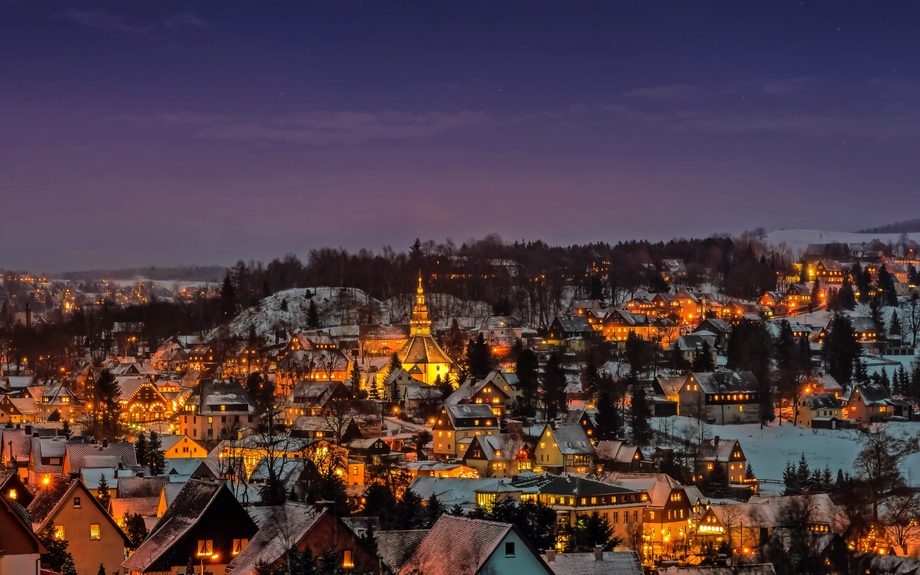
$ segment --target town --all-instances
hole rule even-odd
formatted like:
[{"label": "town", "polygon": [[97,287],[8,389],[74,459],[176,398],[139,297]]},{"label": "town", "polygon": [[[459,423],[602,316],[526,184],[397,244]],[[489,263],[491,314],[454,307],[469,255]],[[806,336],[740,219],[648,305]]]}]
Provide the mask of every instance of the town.
[{"label": "town", "polygon": [[208,280],[63,278],[6,270],[0,290],[0,533],[5,535],[0,572],[80,574],[261,575],[340,574],[793,574],[906,573],[920,569],[920,373],[916,347],[920,326],[920,259],[917,242],[906,234],[791,247],[757,230],[735,237],[557,247],[538,242],[506,242],[496,235],[462,244],[417,241],[404,253],[314,249],[305,263],[292,255],[266,264],[242,261]]}]

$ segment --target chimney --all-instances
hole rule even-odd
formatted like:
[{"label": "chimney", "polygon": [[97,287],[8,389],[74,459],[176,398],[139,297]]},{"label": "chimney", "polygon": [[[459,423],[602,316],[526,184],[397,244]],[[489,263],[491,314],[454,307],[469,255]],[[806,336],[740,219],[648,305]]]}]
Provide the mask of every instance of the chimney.
[{"label": "chimney", "polygon": [[545,553],[547,562],[555,562],[555,549],[553,548],[548,548],[550,549],[546,549]]},{"label": "chimney", "polygon": [[594,553],[595,561],[603,561],[603,547],[599,545],[596,545],[593,551]]},{"label": "chimney", "polygon": [[31,436],[32,434],[32,429],[33,429],[31,425],[25,425],[24,431],[25,429],[25,435],[27,435]]},{"label": "chimney", "polygon": [[714,436],[713,441],[715,447],[718,447],[720,441],[720,437],[718,436]]},{"label": "chimney", "polygon": [[107,439],[103,439],[102,444],[102,448],[107,448],[108,446],[108,441]]}]

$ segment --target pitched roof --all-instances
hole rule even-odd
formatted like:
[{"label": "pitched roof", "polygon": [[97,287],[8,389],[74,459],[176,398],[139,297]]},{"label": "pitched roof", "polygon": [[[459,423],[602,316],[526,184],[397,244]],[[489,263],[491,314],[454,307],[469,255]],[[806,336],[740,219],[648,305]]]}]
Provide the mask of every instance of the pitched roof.
[{"label": "pitched roof", "polygon": [[803,403],[811,410],[824,409],[840,409],[841,407],[840,403],[833,394],[825,393],[823,394],[815,394],[807,395],[802,398]]},{"label": "pitched roof", "polygon": [[378,550],[378,554],[383,565],[393,573],[397,573],[415,551],[428,533],[428,529],[422,530],[409,530],[375,531],[374,536]]},{"label": "pitched roof", "polygon": [[327,512],[327,508],[318,508],[306,503],[287,501],[282,505],[259,509],[265,515],[259,523],[259,529],[246,546],[227,566],[227,573],[247,575],[255,571],[257,564],[261,562],[271,565],[285,554],[288,549],[300,543],[317,523]]},{"label": "pitched roof", "polygon": [[164,485],[170,482],[169,476],[164,475],[149,477],[119,477],[117,481],[116,492],[118,498],[130,498],[159,497]]},{"label": "pitched roof", "polygon": [[[474,519],[443,514],[434,525],[415,551],[399,571],[401,575],[421,573],[425,575],[474,575],[478,573],[508,534],[518,530],[510,524]],[[552,573],[536,552],[530,548],[547,573]],[[529,546],[526,539],[520,538]]]},{"label": "pitched roof", "polygon": [[77,492],[84,494],[82,500],[87,502],[86,506],[95,506],[100,514],[111,524],[122,537],[126,544],[130,542],[127,536],[105,508],[80,480],[74,479],[67,482],[66,478],[61,477],[54,479],[48,487],[43,487],[29,506],[28,511],[32,521],[33,530],[37,533],[41,532],[54,517],[59,509]]},{"label": "pitched roof", "polygon": [[72,472],[77,472],[89,463],[97,463],[101,461],[92,459],[99,456],[116,458],[112,460],[107,460],[106,463],[115,462],[126,468],[131,467],[137,467],[136,451],[133,444],[128,442],[115,442],[107,445],[95,444],[67,443],[65,454],[67,468]]},{"label": "pitched roof", "polygon": [[140,546],[122,565],[128,569],[140,572],[151,570],[161,570],[156,567],[162,566],[161,559],[166,560],[172,547],[195,525],[225,487],[224,482],[205,482],[192,480],[186,483],[148,536]]},{"label": "pitched roof", "polygon": [[575,476],[563,476],[551,475],[524,477],[519,476],[512,481],[514,486],[527,490],[536,489],[540,494],[560,495],[580,497],[628,494],[637,492],[637,490],[607,483]]},{"label": "pitched roof", "polygon": [[403,364],[425,364],[429,363],[442,364],[450,364],[451,360],[436,342],[432,336],[428,335],[417,335],[410,338],[397,353],[398,357]]},{"label": "pitched roof", "polygon": [[556,429],[551,431],[558,448],[563,455],[587,454],[594,455],[596,451],[584,429],[580,424],[559,424]]},{"label": "pitched roof", "polygon": [[729,439],[721,440],[716,438],[703,441],[699,447],[696,458],[700,461],[713,461],[726,462],[730,460],[734,448],[736,444],[740,446],[740,443],[735,439]]},{"label": "pitched roof", "polygon": [[556,554],[553,560],[546,563],[555,575],[643,575],[642,565],[636,550],[624,551],[604,552],[599,562],[593,553],[574,553]]},{"label": "pitched roof", "polygon": [[702,391],[706,393],[743,392],[757,392],[759,385],[757,380],[753,373],[749,371],[735,372],[729,371],[720,371],[716,372],[696,372],[691,375],[700,386]]}]

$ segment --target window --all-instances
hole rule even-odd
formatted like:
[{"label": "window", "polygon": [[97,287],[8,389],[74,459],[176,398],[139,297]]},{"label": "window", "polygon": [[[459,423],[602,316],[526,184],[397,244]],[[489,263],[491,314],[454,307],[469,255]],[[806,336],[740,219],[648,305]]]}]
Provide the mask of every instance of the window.
[{"label": "window", "polygon": [[100,526],[98,523],[91,523],[90,526],[90,540],[101,540]]},{"label": "window", "polygon": [[10,489],[7,495],[10,499],[15,500],[17,499],[17,493],[16,489]]},{"label": "window", "polygon": [[76,508],[81,508],[81,498],[79,497],[74,497],[73,502],[73,507]]},{"label": "window", "polygon": [[237,555],[245,548],[248,543],[248,539],[232,539],[232,555]]},{"label": "window", "polygon": [[613,514],[613,521],[611,521],[615,524],[619,522],[619,513],[618,511],[614,511]]},{"label": "window", "polygon": [[65,531],[63,525],[54,525],[54,538],[57,540],[65,540]]},{"label": "window", "polygon": [[354,568],[353,558],[351,550],[343,550],[343,558],[342,567],[345,569],[349,569]]},{"label": "window", "polygon": [[515,555],[515,543],[513,542],[506,542],[505,545],[505,556],[508,557],[514,557]]},{"label": "window", "polygon": [[197,545],[197,555],[200,557],[209,556],[213,554],[213,540],[198,540]]},{"label": "window", "polygon": [[208,419],[208,423],[211,424],[213,423],[213,417],[209,416]]}]

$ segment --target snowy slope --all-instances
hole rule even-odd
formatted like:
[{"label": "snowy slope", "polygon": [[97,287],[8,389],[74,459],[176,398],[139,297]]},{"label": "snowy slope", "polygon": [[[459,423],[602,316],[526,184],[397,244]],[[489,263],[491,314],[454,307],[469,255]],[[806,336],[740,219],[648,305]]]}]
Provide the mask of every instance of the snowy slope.
[{"label": "snowy slope", "polygon": [[[777,245],[784,243],[795,252],[803,252],[809,243],[851,243],[868,242],[877,239],[885,243],[897,243],[901,234],[864,234],[849,232],[843,232],[795,229],[796,230],[776,230],[769,233],[766,240],[772,244]],[[907,234],[913,241],[920,241],[920,233]]]}]

